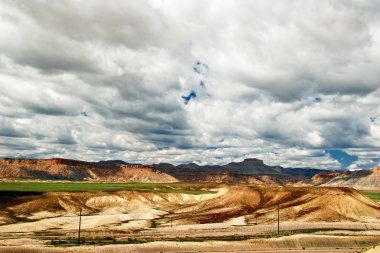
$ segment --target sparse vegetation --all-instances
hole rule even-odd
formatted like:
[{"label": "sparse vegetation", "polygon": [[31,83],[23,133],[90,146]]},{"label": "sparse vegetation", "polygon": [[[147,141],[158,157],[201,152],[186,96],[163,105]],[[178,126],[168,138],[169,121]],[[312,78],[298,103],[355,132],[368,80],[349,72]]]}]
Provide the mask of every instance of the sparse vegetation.
[{"label": "sparse vegetation", "polygon": [[363,194],[374,201],[374,202],[379,203],[380,203],[380,192],[363,192]]},{"label": "sparse vegetation", "polygon": [[155,220],[152,220],[151,223],[151,228],[156,228],[157,226],[157,224]]},{"label": "sparse vegetation", "polygon": [[[121,240],[117,240],[113,237],[110,236],[102,238],[84,240],[86,239],[81,238],[81,245],[96,245],[119,244],[140,244],[155,241],[164,241],[187,242],[194,242],[217,241],[239,241],[253,239],[264,238],[269,239],[292,235],[295,233],[287,232],[278,234],[276,233],[266,233],[254,235],[236,235],[222,236],[194,237],[189,237],[165,238],[161,237],[153,238],[135,238],[131,237]],[[76,239],[52,239],[49,244],[53,246],[60,246],[58,247],[67,246],[77,246],[77,242]]]},{"label": "sparse vegetation", "polygon": [[[151,240],[131,238],[129,238],[126,240],[121,241],[117,241],[114,237],[104,237],[106,238],[101,238],[85,240],[86,239],[82,238],[80,244],[83,245],[96,245],[101,246],[99,245],[120,244],[139,244],[148,242],[153,240]],[[51,246],[56,246],[61,247],[63,246],[68,247],[77,246],[77,240],[75,239],[54,239],[49,241]]]},{"label": "sparse vegetation", "polygon": [[40,193],[49,192],[72,192],[95,191],[104,191],[127,190],[131,190],[141,192],[153,192],[172,193],[195,194],[199,194],[214,193],[210,191],[199,189],[201,185],[197,184],[181,183],[100,183],[78,182],[14,182],[10,183],[0,183],[0,191],[15,192],[42,192]]}]

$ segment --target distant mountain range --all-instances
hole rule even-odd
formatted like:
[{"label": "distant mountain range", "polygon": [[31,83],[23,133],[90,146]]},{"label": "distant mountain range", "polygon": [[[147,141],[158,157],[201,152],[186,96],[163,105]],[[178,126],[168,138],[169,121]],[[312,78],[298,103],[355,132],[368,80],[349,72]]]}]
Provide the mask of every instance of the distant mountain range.
[{"label": "distant mountain range", "polygon": [[152,164],[154,165],[131,164],[121,160],[111,160],[96,162],[90,162],[58,158],[48,159],[23,159],[5,158],[0,160],[0,179],[4,181],[16,179],[60,180],[83,181],[138,182],[174,182],[178,181],[191,182],[211,182],[269,184],[290,185],[299,185],[346,186],[358,189],[376,190],[380,190],[380,167],[367,170],[348,172],[343,172],[304,168],[286,168],[279,166],[271,166],[267,165],[261,160],[254,158],[246,159],[241,162],[234,162],[223,165],[208,165],[202,166],[194,163],[175,165],[168,163]]},{"label": "distant mountain range", "polygon": [[185,164],[181,164],[177,166],[168,163],[152,164],[158,170],[169,174],[182,181],[209,181],[246,182],[253,182],[257,180],[267,184],[268,181],[273,182],[295,181],[312,178],[314,175],[324,171],[324,170],[304,168],[284,168],[280,166],[271,166],[267,165],[261,160],[254,158],[244,159],[242,162],[234,162],[223,165],[207,165],[203,166],[193,163]]},{"label": "distant mountain range", "polygon": [[261,160],[254,158],[249,158],[239,162],[234,162],[223,165],[198,165],[194,163],[175,165],[168,163],[152,164],[153,167],[162,172],[172,176],[180,181],[193,182],[242,182],[262,184],[266,184],[270,183],[286,185],[310,185],[333,186],[343,186],[352,187],[361,190],[376,190],[380,191],[380,167],[367,170],[352,171],[337,171],[308,168],[286,168],[279,166],[271,166],[267,165]]},{"label": "distant mountain range", "polygon": [[166,182],[180,181],[217,182],[240,182],[263,183],[281,183],[285,181],[294,181],[308,179],[322,171],[317,169],[284,168],[279,166],[271,166],[264,164],[263,160],[255,159],[246,159],[241,162],[235,162],[224,165],[219,165],[201,166],[194,163],[187,164],[183,164],[176,166],[168,163],[164,163],[149,165],[131,164],[121,160],[111,160],[96,162],[90,162],[58,158],[48,159],[25,159],[5,158],[0,160],[0,178],[53,180],[94,181],[117,181]]},{"label": "distant mountain range", "polygon": [[106,164],[121,164],[126,165],[131,163],[128,163],[122,160],[106,160],[104,161],[100,161],[97,163]]}]

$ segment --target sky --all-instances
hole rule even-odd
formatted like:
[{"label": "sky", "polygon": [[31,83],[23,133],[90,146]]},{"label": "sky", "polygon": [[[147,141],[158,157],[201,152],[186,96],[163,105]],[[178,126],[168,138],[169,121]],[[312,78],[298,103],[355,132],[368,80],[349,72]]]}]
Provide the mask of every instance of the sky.
[{"label": "sky", "polygon": [[114,159],[147,164],[163,162],[179,163],[220,164],[256,157],[268,164],[289,167],[309,167],[327,169],[354,169],[367,168],[378,165],[380,157],[380,2],[360,0],[293,0],[224,1],[212,0],[193,1],[183,0],[104,1],[100,0],[5,0],[0,2],[0,156],[42,158],[59,157],[93,161]]}]

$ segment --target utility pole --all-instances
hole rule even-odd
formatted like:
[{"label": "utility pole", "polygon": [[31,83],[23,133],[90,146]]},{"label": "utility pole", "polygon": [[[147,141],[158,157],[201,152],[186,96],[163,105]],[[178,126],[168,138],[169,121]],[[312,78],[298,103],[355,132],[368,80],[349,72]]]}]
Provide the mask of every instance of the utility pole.
[{"label": "utility pole", "polygon": [[78,234],[78,238],[77,243],[79,247],[80,244],[80,239],[81,225],[81,218],[82,210],[80,207],[79,220]]},{"label": "utility pole", "polygon": [[280,204],[278,201],[277,206],[277,232],[279,235],[280,231],[280,211],[279,213],[280,208]]}]

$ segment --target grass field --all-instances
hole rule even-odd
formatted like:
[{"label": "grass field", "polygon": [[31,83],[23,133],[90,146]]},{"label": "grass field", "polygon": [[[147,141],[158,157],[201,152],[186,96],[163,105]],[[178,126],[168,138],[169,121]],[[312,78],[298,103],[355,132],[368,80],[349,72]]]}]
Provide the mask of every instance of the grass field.
[{"label": "grass field", "polygon": [[72,192],[95,191],[105,191],[126,190],[130,190],[142,192],[154,192],[173,193],[196,194],[214,193],[213,192],[199,189],[201,185],[197,184],[179,183],[102,183],[68,182],[14,182],[10,183],[0,183],[0,192],[21,192]]},{"label": "grass field", "polygon": [[374,202],[379,203],[380,203],[380,192],[362,192],[363,194],[373,200]]}]

